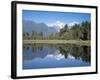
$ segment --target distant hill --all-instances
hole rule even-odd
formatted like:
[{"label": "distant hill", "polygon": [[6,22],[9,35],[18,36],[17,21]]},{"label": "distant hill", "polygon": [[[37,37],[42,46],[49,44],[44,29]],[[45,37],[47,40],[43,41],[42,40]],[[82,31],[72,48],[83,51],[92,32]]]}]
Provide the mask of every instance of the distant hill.
[{"label": "distant hill", "polygon": [[48,35],[57,33],[57,31],[54,27],[50,27],[48,26],[44,23],[37,23],[33,21],[23,20],[23,32],[26,32],[31,33],[32,31],[36,32],[40,32],[38,33],[43,32],[43,35],[48,36]]}]

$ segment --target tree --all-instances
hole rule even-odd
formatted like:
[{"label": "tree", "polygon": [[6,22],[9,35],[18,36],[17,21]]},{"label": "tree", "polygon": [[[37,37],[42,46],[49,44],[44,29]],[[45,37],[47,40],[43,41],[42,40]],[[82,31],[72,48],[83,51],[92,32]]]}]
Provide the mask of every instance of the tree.
[{"label": "tree", "polygon": [[60,36],[66,32],[67,30],[68,32],[68,25],[67,24],[63,27],[65,28],[60,29],[60,34],[59,32]]},{"label": "tree", "polygon": [[68,27],[67,23],[64,27],[65,31],[69,30],[68,29]]},{"label": "tree", "polygon": [[26,38],[29,39],[29,36],[30,38],[28,31],[26,34]]},{"label": "tree", "polygon": [[84,40],[90,40],[91,38],[91,26],[90,22],[86,21],[84,22],[82,22],[81,25],[81,30],[82,34],[81,38]]}]

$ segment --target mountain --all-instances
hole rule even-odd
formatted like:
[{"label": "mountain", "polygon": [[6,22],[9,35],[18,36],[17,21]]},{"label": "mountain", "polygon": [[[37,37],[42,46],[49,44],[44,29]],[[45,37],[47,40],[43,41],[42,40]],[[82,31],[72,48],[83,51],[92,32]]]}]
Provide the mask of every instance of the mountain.
[{"label": "mountain", "polygon": [[48,26],[44,23],[37,23],[33,21],[23,20],[23,32],[26,32],[31,33],[32,31],[36,32],[40,32],[38,33],[42,32],[44,34],[42,35],[48,36],[48,35],[57,33],[57,31],[54,27],[50,27]]}]

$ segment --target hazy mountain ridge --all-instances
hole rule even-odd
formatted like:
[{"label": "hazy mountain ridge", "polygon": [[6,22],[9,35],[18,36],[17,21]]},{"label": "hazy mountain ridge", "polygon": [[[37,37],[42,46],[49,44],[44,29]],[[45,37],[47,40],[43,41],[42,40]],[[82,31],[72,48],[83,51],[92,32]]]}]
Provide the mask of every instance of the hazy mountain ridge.
[{"label": "hazy mountain ridge", "polygon": [[33,21],[23,20],[23,32],[26,32],[31,33],[32,31],[36,32],[40,32],[38,33],[43,32],[44,35],[48,35],[57,33],[57,31],[54,27],[50,27],[48,26],[44,23],[37,23]]}]

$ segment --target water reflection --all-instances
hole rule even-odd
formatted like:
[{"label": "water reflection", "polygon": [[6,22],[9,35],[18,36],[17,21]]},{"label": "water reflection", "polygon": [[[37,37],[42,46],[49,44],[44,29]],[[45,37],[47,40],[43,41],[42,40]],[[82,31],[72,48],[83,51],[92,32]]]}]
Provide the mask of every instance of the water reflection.
[{"label": "water reflection", "polygon": [[53,44],[34,44],[30,45],[26,44],[28,45],[25,44],[23,47],[23,69],[29,69],[44,68],[48,68],[63,67],[75,67],[86,66],[90,66],[91,59],[91,55],[90,52],[91,54],[90,50],[91,52],[90,46],[82,46],[70,44],[55,44],[57,45]]}]

